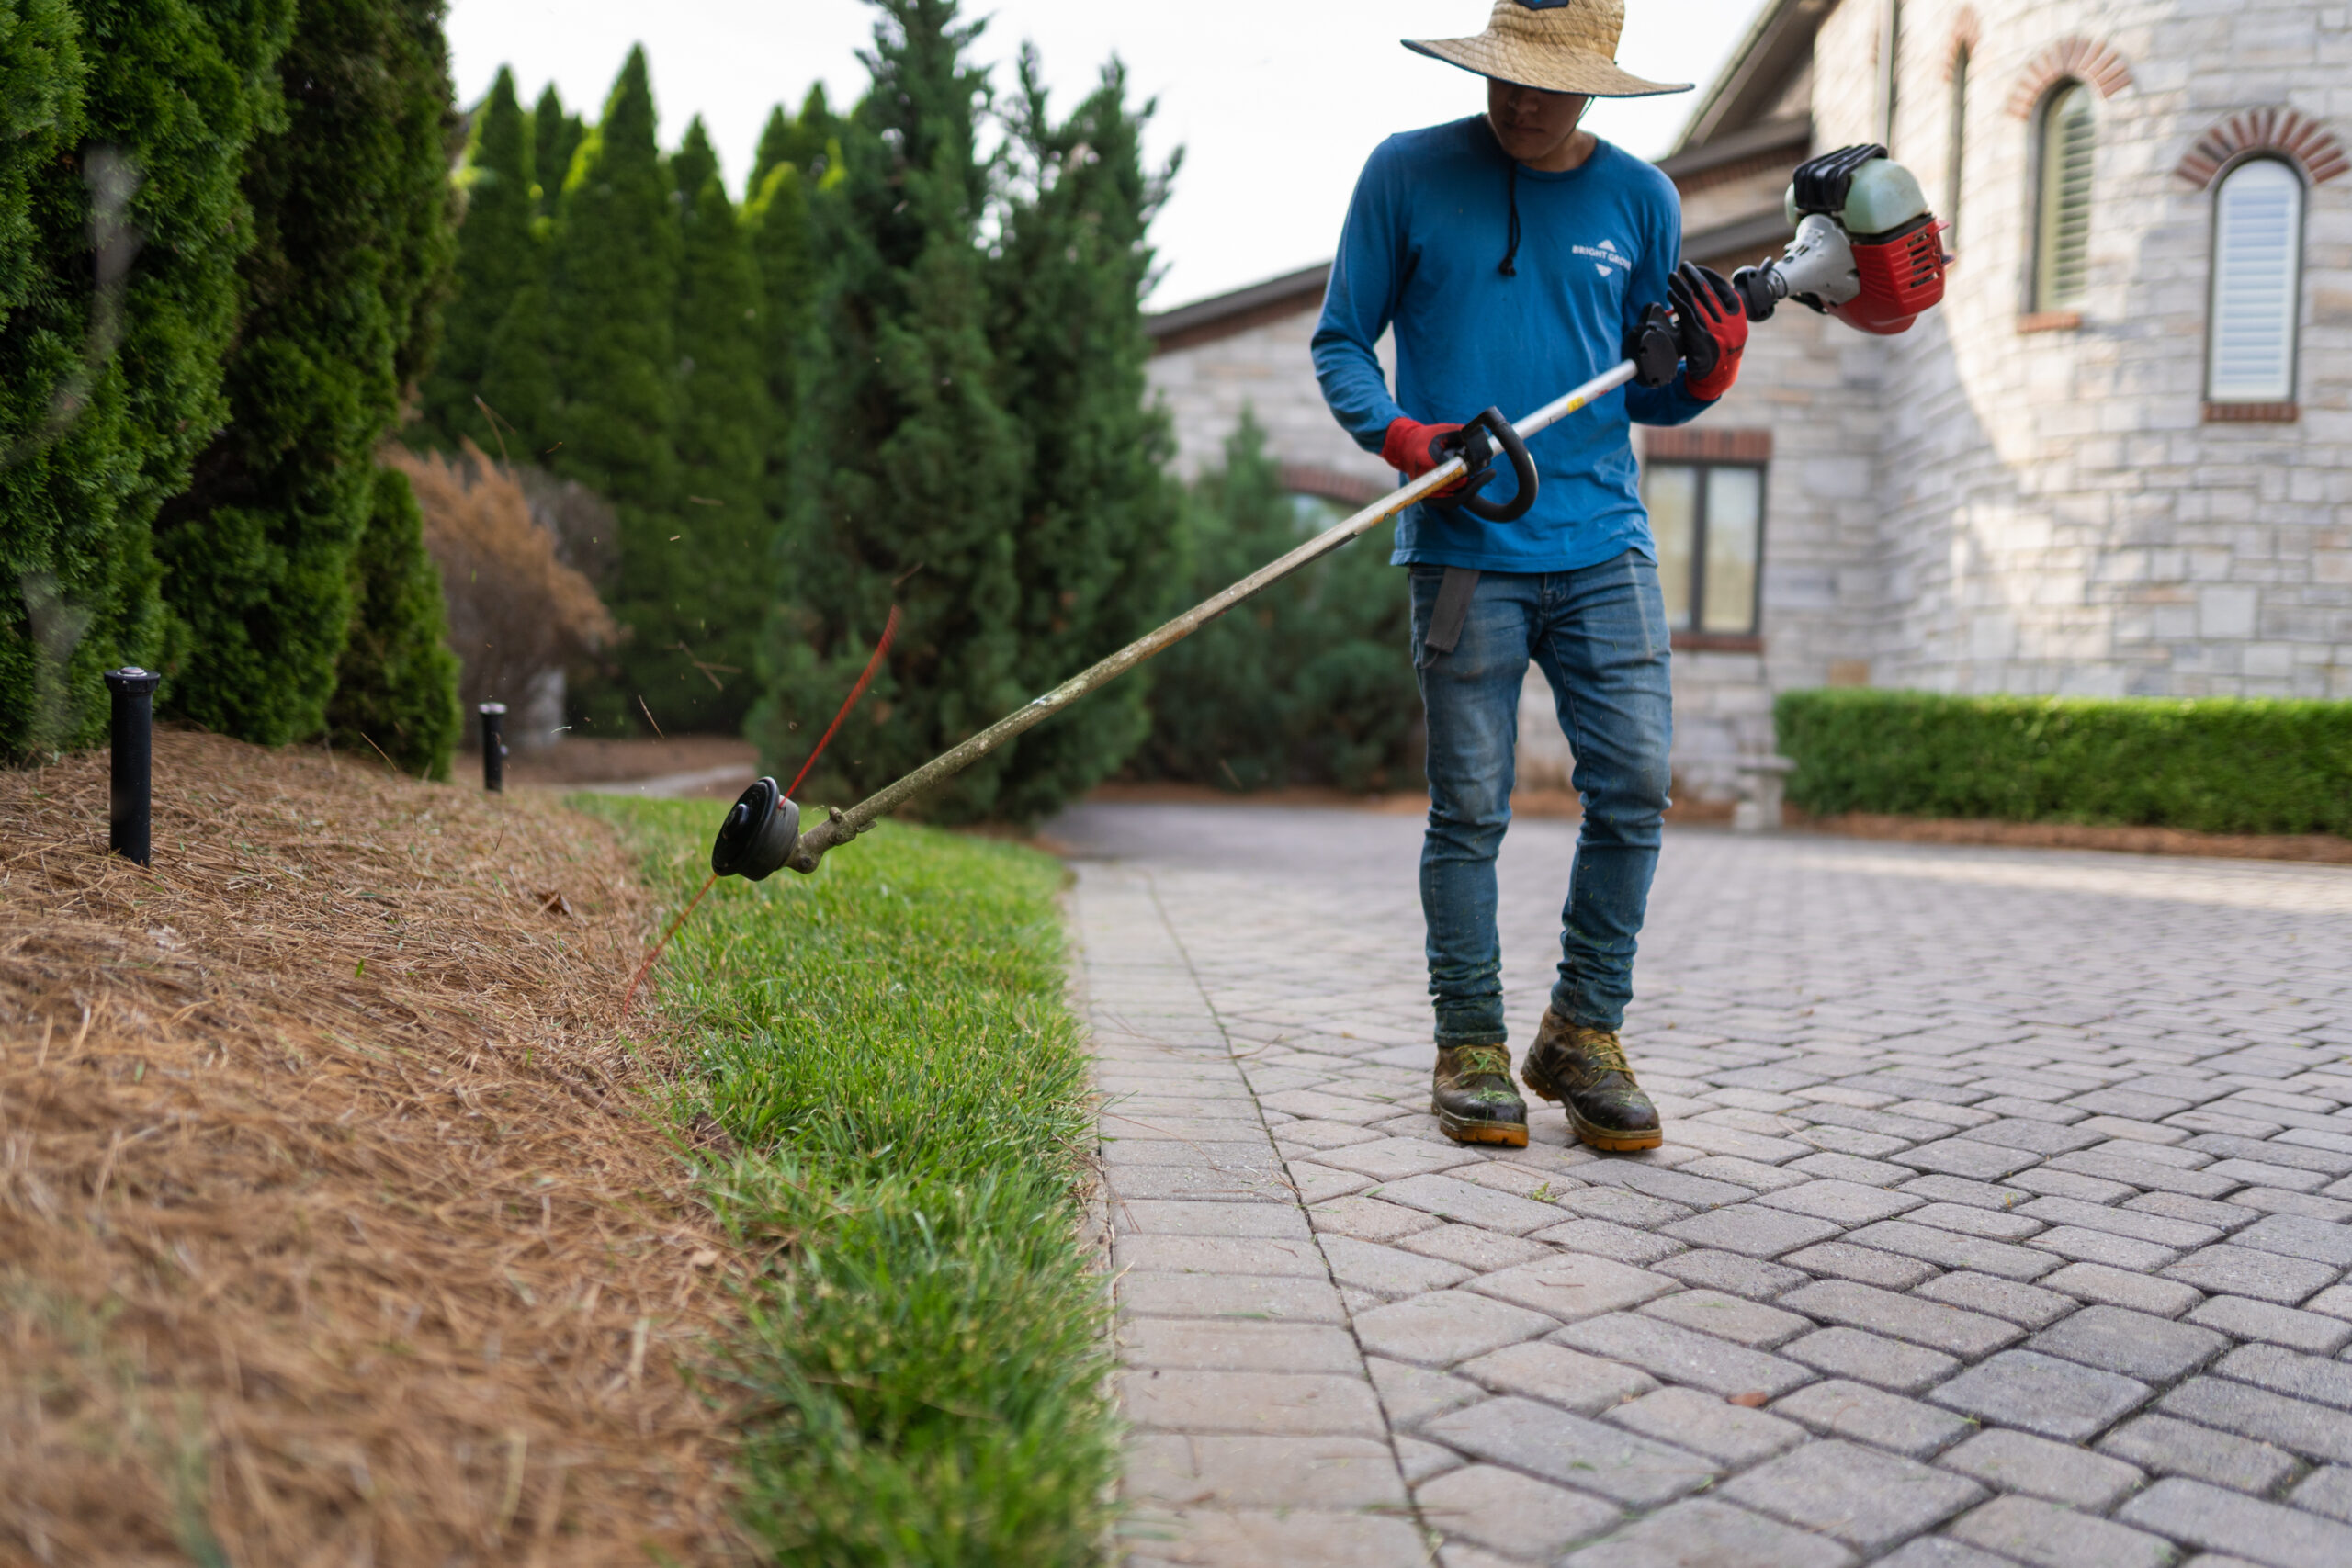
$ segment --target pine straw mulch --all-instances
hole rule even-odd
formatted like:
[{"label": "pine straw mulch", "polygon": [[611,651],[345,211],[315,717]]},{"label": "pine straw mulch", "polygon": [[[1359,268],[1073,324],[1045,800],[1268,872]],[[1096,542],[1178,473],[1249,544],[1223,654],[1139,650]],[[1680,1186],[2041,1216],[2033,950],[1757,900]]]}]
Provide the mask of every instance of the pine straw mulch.
[{"label": "pine straw mulch", "polygon": [[153,870],[105,854],[108,760],[102,751],[0,777],[0,1561],[50,1563],[582,1564],[733,1561],[741,1544],[728,1517],[729,1418],[686,1372],[725,1311],[737,1259],[693,1196],[657,1093],[668,1062],[638,1057],[621,1037],[618,1002],[655,913],[610,834],[550,802],[416,784],[367,763],[159,733]]}]

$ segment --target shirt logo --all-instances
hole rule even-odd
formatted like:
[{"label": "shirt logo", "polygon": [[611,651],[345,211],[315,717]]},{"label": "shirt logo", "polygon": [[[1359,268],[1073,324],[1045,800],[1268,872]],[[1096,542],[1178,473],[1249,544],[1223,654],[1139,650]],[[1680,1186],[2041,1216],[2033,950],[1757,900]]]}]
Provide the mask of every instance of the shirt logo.
[{"label": "shirt logo", "polygon": [[1611,240],[1603,238],[1597,247],[1580,244],[1571,245],[1572,254],[1593,260],[1598,274],[1605,277],[1616,276],[1615,269],[1630,270],[1631,258],[1618,250]]}]

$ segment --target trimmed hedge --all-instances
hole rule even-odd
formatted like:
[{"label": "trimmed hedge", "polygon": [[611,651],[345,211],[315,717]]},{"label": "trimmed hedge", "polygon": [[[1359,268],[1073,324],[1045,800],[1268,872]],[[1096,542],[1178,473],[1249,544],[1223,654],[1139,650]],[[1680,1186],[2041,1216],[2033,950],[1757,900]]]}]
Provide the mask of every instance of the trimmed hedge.
[{"label": "trimmed hedge", "polygon": [[1787,786],[1792,802],[1814,813],[1871,812],[1913,816],[2164,827],[2224,833],[2352,833],[2352,702],[2209,698],[2098,700],[2011,696],[1951,696],[1908,691],[1836,689],[1783,692],[1775,707],[1780,750],[1798,764]]}]

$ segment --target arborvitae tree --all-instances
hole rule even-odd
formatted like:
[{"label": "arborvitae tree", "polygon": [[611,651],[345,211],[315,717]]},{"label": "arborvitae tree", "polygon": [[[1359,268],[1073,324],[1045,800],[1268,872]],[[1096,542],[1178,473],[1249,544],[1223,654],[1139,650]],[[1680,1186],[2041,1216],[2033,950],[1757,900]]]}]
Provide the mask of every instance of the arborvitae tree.
[{"label": "arborvitae tree", "polygon": [[475,400],[481,397],[502,416],[518,422],[540,410],[506,411],[487,398],[483,388],[494,337],[522,290],[543,281],[544,255],[537,234],[531,120],[517,101],[512,72],[503,66],[473,119],[462,181],[465,195],[456,267],[455,292],[445,311],[442,347],[420,390],[421,419],[405,433],[410,443],[454,449],[460,436],[470,436],[494,452],[501,432]]},{"label": "arborvitae tree", "polygon": [[797,118],[786,115],[782,105],[775,106],[763,131],[747,186],[747,199],[757,195],[774,168],[789,163],[810,183],[822,183],[839,162],[839,122],[831,112],[821,82],[811,86]]},{"label": "arborvitae tree", "polygon": [[746,185],[745,200],[747,206],[757,198],[768,174],[777,166],[789,164],[797,165],[799,160],[791,155],[795,143],[795,122],[786,112],[782,103],[773,107],[756,148],[752,166]]},{"label": "arborvitae tree", "polygon": [[719,176],[719,164],[699,113],[691,119],[678,150],[666,160],[682,222],[686,224],[695,197],[705,181]]},{"label": "arborvitae tree", "polygon": [[40,272],[40,230],[34,216],[35,194],[82,116],[85,64],[80,46],[77,17],[63,0],[0,0],[0,329],[5,329],[9,314],[28,299]]},{"label": "arborvitae tree", "polygon": [[[1178,493],[1163,471],[1172,448],[1164,416],[1148,401],[1145,368],[1151,349],[1139,310],[1153,259],[1145,236],[1173,172],[1146,173],[1140,138],[1149,109],[1129,110],[1124,69],[1114,62],[1096,90],[1061,124],[1050,120],[1035,51],[1023,50],[1012,130],[1022,176],[995,269],[996,334],[1007,410],[1033,444],[1021,523],[1020,679],[1024,691],[1042,692],[1151,627],[1168,605]],[[1024,819],[1047,813],[1115,770],[1148,728],[1145,681],[1132,676],[1023,739],[1010,759],[999,812]]]},{"label": "arborvitae tree", "polygon": [[[907,615],[886,671],[824,760],[831,784],[814,798],[876,786],[989,723],[1025,698],[1018,669],[1019,536],[1028,438],[997,398],[998,367],[989,342],[988,266],[978,243],[989,193],[990,168],[978,152],[975,122],[989,98],[984,73],[965,57],[980,27],[958,25],[956,0],[879,0],[871,91],[841,129],[842,180],[813,203],[818,252],[831,259],[812,381],[825,389],[800,415],[825,468],[808,476],[812,512],[787,537],[786,603],[773,630],[770,691],[754,728],[765,757],[794,767],[863,666],[895,596]],[[930,806],[948,817],[984,816],[998,801],[1003,761],[988,760]]]},{"label": "arborvitae tree", "polygon": [[486,445],[520,464],[546,464],[563,438],[556,417],[560,393],[550,295],[550,252],[564,186],[575,154],[586,133],[581,117],[567,113],[554,84],[546,85],[528,119],[533,150],[533,269],[501,317],[487,352],[480,395],[495,413],[502,440]]},{"label": "arborvitae tree", "polygon": [[770,518],[786,533],[797,528],[808,510],[802,484],[806,462],[797,457],[808,434],[800,416],[810,360],[809,342],[819,276],[811,248],[808,193],[840,170],[836,127],[820,84],[810,89],[798,121],[787,117],[780,105],[774,109],[759,143],[743,218],[762,290],[761,354],[772,424],[764,446],[763,492]]},{"label": "arborvitae tree", "polygon": [[[1289,783],[1288,695],[1281,677],[1280,584],[1178,643],[1155,660],[1148,737],[1135,758],[1136,770],[1148,776],[1171,777],[1236,788],[1267,787]],[[1252,411],[1245,407],[1240,423],[1226,442],[1223,467],[1203,475],[1185,501],[1182,534],[1186,597],[1195,602],[1287,551],[1297,540],[1296,515]]]},{"label": "arborvitae tree", "polygon": [[352,558],[375,503],[372,451],[398,417],[403,378],[431,342],[418,317],[433,312],[452,258],[447,158],[452,130],[441,0],[302,0],[292,40],[277,66],[290,114],[247,151],[243,185],[255,214],[258,242],[241,265],[243,313],[226,370],[232,421],[199,458],[190,488],[166,505],[157,526],[157,554],[168,566],[164,593],[191,635],[167,707],[217,730],[275,745],[321,730],[352,613]]},{"label": "arborvitae tree", "polygon": [[[1292,710],[1293,777],[1352,791],[1419,787],[1421,712],[1410,656],[1410,615],[1408,577],[1389,564],[1394,525],[1385,525],[1329,556],[1294,598],[1312,614],[1294,644],[1295,675]],[[1295,537],[1333,525],[1354,509],[1351,505],[1326,502],[1310,507]]]},{"label": "arborvitae tree", "polygon": [[478,388],[468,403],[480,421],[474,427],[488,433],[479,443],[516,463],[542,463],[561,438],[557,429],[558,383],[550,318],[548,220],[537,220],[531,234],[525,281],[506,300],[486,344]]},{"label": "arborvitae tree", "polygon": [[548,460],[560,474],[578,479],[615,504],[620,536],[616,574],[599,588],[626,633],[616,680],[594,683],[575,695],[580,718],[602,732],[630,726],[641,702],[658,720],[675,681],[677,629],[699,616],[697,585],[684,583],[672,568],[673,541],[684,533],[674,446],[676,341],[673,322],[681,240],[669,175],[657,145],[655,111],[642,48],[633,48],[598,123],[573,159],[552,248],[549,310],[559,400],[552,424],[562,444]]},{"label": "arborvitae tree", "polygon": [[585,127],[580,117],[566,112],[555,85],[548,84],[529,117],[534,153],[533,164],[540,217],[555,216],[576,150],[585,137]]},{"label": "arborvitae tree", "polygon": [[808,434],[801,417],[808,370],[818,271],[811,247],[807,184],[797,166],[783,163],[770,170],[742,218],[761,293],[758,350],[771,425],[763,445],[763,496],[768,515],[779,527],[794,527],[805,510],[803,490],[806,465],[799,454]]},{"label": "arborvitae tree", "polygon": [[[1389,530],[1385,525],[1270,588],[1156,659],[1149,735],[1132,761],[1136,773],[1239,789],[1321,783],[1357,791],[1405,783],[1412,764],[1420,706],[1408,652],[1409,618],[1405,575],[1387,565]],[[1288,551],[1308,535],[1339,522],[1344,508],[1288,494],[1255,416],[1247,411],[1226,445],[1224,467],[1203,476],[1185,501],[1183,522],[1185,597],[1200,600]]]},{"label": "arborvitae tree", "polygon": [[[54,340],[37,301],[56,281],[44,274],[50,214],[40,209],[52,196],[54,164],[67,151],[83,115],[85,73],[76,17],[61,0],[0,1],[0,758],[63,744],[89,710],[89,692],[67,692],[74,647],[89,617],[87,606],[62,599],[52,552],[52,521],[24,503],[35,499],[8,484],[9,472],[55,437],[71,368],[72,344]],[[30,320],[11,332],[11,318],[29,304],[36,307]],[[81,684],[96,685],[86,666],[77,672]]]},{"label": "arborvitae tree", "polygon": [[171,670],[178,646],[160,600],[149,531],[161,501],[185,485],[193,460],[225,420],[220,366],[235,324],[238,261],[254,234],[238,177],[248,140],[284,117],[275,64],[292,24],[291,0],[197,8],[168,0],[85,0],[72,11],[50,0],[12,6],[0,113],[8,118],[0,189],[22,188],[19,225],[0,240],[0,754],[89,743],[103,734],[107,701],[98,671],[129,661]]},{"label": "arborvitae tree", "polygon": [[[447,622],[437,572],[422,537],[421,516],[405,477],[379,466],[373,471],[367,524],[352,557],[353,610],[327,722],[390,731],[399,744],[384,743],[398,765],[421,776],[444,779],[463,722],[456,702],[459,664],[447,645]],[[447,42],[442,27],[447,0],[399,0],[393,19],[410,44],[389,51],[385,69],[407,82],[401,178],[411,199],[395,205],[395,227],[404,219],[401,273],[417,289],[393,355],[393,377],[405,392],[418,385],[439,351],[442,310],[454,286],[454,210],[445,180],[457,119],[451,112]],[[434,107],[440,112],[437,144],[422,133]]]},{"label": "arborvitae tree", "polygon": [[699,117],[672,161],[683,235],[676,312],[676,451],[682,472],[681,538],[663,557],[678,581],[670,642],[665,660],[640,655],[637,667],[684,727],[708,731],[739,729],[755,694],[753,670],[762,626],[771,604],[775,572],[763,492],[766,440],[771,434],[763,366],[763,297],[747,234],[729,198]]},{"label": "arborvitae tree", "polygon": [[424,547],[420,511],[404,474],[379,467],[369,477],[369,514],[352,562],[353,615],[327,717],[335,745],[365,753],[379,749],[401,768],[424,777],[446,778],[463,721],[456,700],[459,661],[447,645],[447,623],[440,578]]}]

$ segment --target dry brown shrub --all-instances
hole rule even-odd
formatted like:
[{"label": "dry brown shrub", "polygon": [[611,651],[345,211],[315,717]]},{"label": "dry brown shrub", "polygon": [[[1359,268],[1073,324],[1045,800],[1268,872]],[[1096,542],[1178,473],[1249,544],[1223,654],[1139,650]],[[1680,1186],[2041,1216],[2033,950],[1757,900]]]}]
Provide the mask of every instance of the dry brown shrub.
[{"label": "dry brown shrub", "polygon": [[734,1560],[725,1491],[730,1422],[686,1374],[725,1312],[739,1261],[695,1199],[661,1103],[661,1050],[624,1040],[616,1006],[653,913],[609,832],[549,801],[424,785],[366,766],[174,732],[157,736],[154,869],[106,855],[106,754],[0,776],[0,1560],[49,1563],[586,1564]]},{"label": "dry brown shrub", "polygon": [[537,520],[522,482],[467,440],[461,462],[388,444],[379,459],[407,476],[424,513],[425,544],[441,573],[452,647],[461,659],[460,702],[468,714],[481,701],[523,702],[549,673],[616,638],[617,627],[586,576],[563,561],[555,531]]}]

